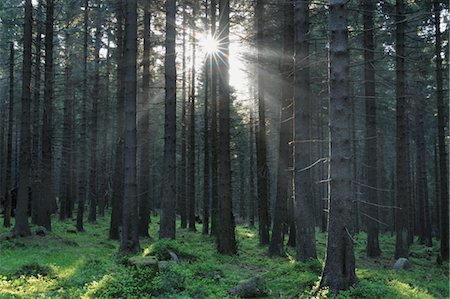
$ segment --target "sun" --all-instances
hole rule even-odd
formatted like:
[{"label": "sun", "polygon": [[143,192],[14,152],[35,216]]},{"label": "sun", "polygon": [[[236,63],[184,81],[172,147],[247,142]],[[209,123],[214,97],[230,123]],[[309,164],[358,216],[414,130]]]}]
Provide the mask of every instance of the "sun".
[{"label": "sun", "polygon": [[206,34],[201,36],[200,41],[199,41],[201,46],[204,50],[207,55],[211,55],[215,54],[219,52],[219,44],[218,40],[214,38],[211,34]]}]

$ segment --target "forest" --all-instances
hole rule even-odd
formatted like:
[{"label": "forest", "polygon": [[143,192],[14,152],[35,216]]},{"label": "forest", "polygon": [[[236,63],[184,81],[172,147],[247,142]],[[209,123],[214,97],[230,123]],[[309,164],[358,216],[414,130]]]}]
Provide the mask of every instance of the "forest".
[{"label": "forest", "polygon": [[444,0],[1,0],[0,5],[0,269],[0,298],[449,298],[449,45],[450,29],[449,2]]}]

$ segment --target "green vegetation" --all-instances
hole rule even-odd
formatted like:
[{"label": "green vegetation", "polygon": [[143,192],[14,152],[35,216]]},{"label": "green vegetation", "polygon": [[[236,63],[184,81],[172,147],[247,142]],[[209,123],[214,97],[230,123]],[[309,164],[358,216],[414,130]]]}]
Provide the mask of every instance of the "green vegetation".
[{"label": "green vegetation", "polygon": [[[175,252],[181,260],[181,265],[170,262],[161,263],[159,274],[150,267],[127,265],[123,257],[117,256],[119,242],[107,240],[108,221],[104,218],[95,224],[86,224],[86,232],[75,234],[66,232],[74,227],[70,222],[54,223],[52,233],[45,237],[34,236],[27,238],[0,241],[0,298],[208,298],[231,298],[229,292],[239,281],[258,276],[264,279],[271,294],[269,298],[302,298],[310,296],[319,279],[325,248],[325,234],[317,233],[317,241],[320,260],[301,263],[295,261],[293,250],[289,249],[285,258],[268,258],[267,249],[258,245],[257,230],[238,225],[237,232],[239,251],[238,256],[221,256],[217,252],[212,238],[180,229],[176,241],[163,240],[154,242],[148,239],[142,241],[143,256],[156,256],[161,260],[171,259],[168,250]],[[339,298],[447,298],[449,290],[448,283],[448,266],[438,266],[435,261],[438,251],[438,242],[434,244],[433,252],[428,252],[425,247],[415,244],[411,247],[411,271],[392,271],[395,238],[389,235],[382,235],[380,239],[384,255],[378,259],[367,259],[364,253],[366,234],[356,235],[357,272],[360,282],[356,287],[339,294]],[[152,218],[151,237],[157,237],[157,218]],[[327,298],[327,291],[323,290],[317,296],[321,298]],[[1,228],[0,233],[6,233],[6,229]]]}]

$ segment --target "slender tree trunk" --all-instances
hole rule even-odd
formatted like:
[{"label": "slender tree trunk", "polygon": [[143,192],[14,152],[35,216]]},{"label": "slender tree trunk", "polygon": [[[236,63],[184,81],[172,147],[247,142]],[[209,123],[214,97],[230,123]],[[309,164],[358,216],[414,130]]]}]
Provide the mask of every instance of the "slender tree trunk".
[{"label": "slender tree trunk", "polygon": [[439,5],[440,1],[434,0],[434,13],[436,37],[435,47],[436,59],[436,77],[437,87],[436,91],[438,120],[438,142],[439,156],[440,194],[441,216],[440,223],[441,221],[440,230],[440,250],[441,258],[447,261],[449,258],[449,205],[448,168],[445,139],[445,128],[446,124],[445,119],[445,115],[446,111],[444,102],[443,89],[442,62],[441,53],[442,51],[441,46],[440,23],[440,13],[441,11]]},{"label": "slender tree trunk", "polygon": [[[427,168],[426,161],[427,157],[426,152],[425,127],[424,114],[425,107],[423,102],[425,98],[419,93],[415,102],[415,118],[416,134],[415,138],[416,150],[416,176],[415,185],[417,189],[417,199],[419,206],[418,212],[419,236],[419,242],[429,247],[432,247],[431,227],[431,223],[429,210],[428,189]],[[415,83],[420,87],[420,82]]]},{"label": "slender tree trunk", "polygon": [[[191,58],[192,62],[191,71],[191,87],[189,99],[189,110],[188,114],[189,118],[187,157],[188,162],[187,167],[187,200],[188,226],[190,231],[196,231],[195,222],[196,215],[195,214],[195,207],[196,203],[195,196],[195,187],[196,183],[195,166],[196,166],[195,159],[196,142],[195,141],[195,95],[196,83],[195,79],[196,75],[195,59],[196,51],[196,31],[195,27],[192,31],[192,54]],[[196,3],[193,1],[192,25],[195,26],[196,10]]]},{"label": "slender tree trunk", "polygon": [[257,72],[258,88],[258,123],[257,140],[256,144],[257,148],[257,169],[258,191],[258,204],[259,226],[259,230],[260,244],[264,245],[269,243],[269,225],[268,202],[268,181],[269,171],[267,163],[266,132],[265,103],[264,84],[264,76],[263,72],[264,64],[263,58],[264,20],[264,5],[262,0],[256,0],[256,10],[255,12],[257,36],[258,66]]},{"label": "slender tree trunk", "polygon": [[145,1],[144,8],[144,32],[143,67],[143,75],[142,90],[143,92],[141,110],[141,116],[138,121],[140,126],[140,163],[139,188],[139,235],[145,237],[149,237],[148,229],[150,213],[150,181],[149,172],[151,167],[150,164],[150,125],[149,121],[150,99],[150,56],[151,44],[150,40],[151,36],[150,26],[151,24],[150,1]]},{"label": "slender tree trunk", "polygon": [[89,191],[90,202],[88,220],[91,223],[95,223],[97,216],[97,209],[99,193],[98,190],[98,182],[97,163],[98,141],[99,136],[98,129],[98,105],[100,101],[100,51],[102,34],[101,29],[101,14],[100,10],[102,9],[100,3],[97,8],[96,23],[97,21],[95,38],[94,61],[95,65],[94,74],[92,114],[91,115],[92,120],[90,125],[92,129],[90,141],[91,151],[90,162]]},{"label": "slender tree trunk", "polygon": [[275,209],[272,233],[269,249],[269,254],[282,256],[284,252],[283,244],[285,227],[289,225],[288,205],[292,191],[287,188],[294,186],[288,182],[292,180],[291,170],[293,158],[292,153],[293,129],[293,78],[292,74],[293,70],[293,63],[294,17],[294,10],[293,3],[289,0],[283,1],[284,9],[284,44],[282,66],[280,70],[282,81],[282,92],[280,102],[281,111],[280,124],[279,156],[277,173],[278,177],[277,182],[277,195],[275,203]]},{"label": "slender tree trunk", "polygon": [[255,188],[254,177],[254,168],[255,164],[254,159],[254,132],[253,103],[250,104],[249,133],[249,191],[248,195],[249,215],[249,225],[252,229],[255,223],[255,193],[254,186]]},{"label": "slender tree trunk", "polygon": [[33,11],[31,0],[25,0],[25,18],[24,25],[23,48],[22,92],[21,114],[20,149],[19,172],[17,203],[15,219],[14,235],[19,236],[27,236],[31,234],[28,221],[29,186],[30,185],[31,163],[31,129],[30,125],[31,113],[31,81],[32,59],[32,9]]},{"label": "slender tree trunk", "polygon": [[84,11],[84,25],[83,48],[83,76],[82,99],[82,109],[80,143],[80,155],[79,188],[78,201],[77,218],[76,227],[79,232],[83,232],[84,228],[83,223],[85,202],[87,194],[86,190],[87,186],[86,178],[87,174],[87,161],[86,159],[88,138],[87,137],[87,104],[88,98],[87,73],[88,39],[88,27],[89,1],[85,0]]},{"label": "slender tree trunk", "polygon": [[11,190],[13,189],[12,180],[12,138],[13,134],[14,114],[14,66],[15,54],[14,45],[12,42],[10,45],[9,70],[9,94],[8,117],[7,142],[6,174],[6,179],[5,183],[6,187],[5,202],[4,227],[10,227],[11,225],[12,200],[11,195]]},{"label": "slender tree trunk", "polygon": [[374,41],[374,24],[373,15],[375,8],[375,3],[369,0],[365,0],[363,4],[363,13],[364,35],[363,41],[364,47],[364,76],[365,88],[366,126],[365,151],[366,176],[367,178],[366,185],[371,187],[366,187],[367,200],[369,204],[367,211],[370,218],[367,219],[367,256],[372,257],[378,257],[381,253],[378,237],[379,233],[378,222],[374,221],[379,219],[378,211],[377,176],[377,125],[376,120],[377,114],[376,101],[374,57],[375,46]]},{"label": "slender tree trunk", "polygon": [[125,34],[127,38],[125,45],[124,58],[124,67],[125,109],[125,138],[124,161],[124,197],[122,209],[123,210],[122,219],[122,231],[120,249],[120,253],[135,253],[140,251],[139,238],[138,199],[137,194],[136,151],[137,147],[136,128],[136,107],[137,85],[137,0],[129,0],[127,3],[125,23]]},{"label": "slender tree trunk", "polygon": [[176,56],[176,0],[166,0],[166,35],[165,46],[166,50],[165,59],[165,84],[166,88],[165,101],[165,122],[164,145],[164,184],[159,237],[166,238],[175,239],[175,216],[176,176],[176,64],[175,60]]},{"label": "slender tree trunk", "polygon": [[396,145],[396,195],[397,199],[396,206],[400,208],[396,210],[395,222],[396,232],[396,239],[395,258],[408,257],[409,253],[408,234],[408,179],[408,165],[405,161],[410,160],[405,157],[407,150],[406,108],[405,71],[405,34],[406,20],[404,4],[404,0],[396,0],[396,22],[397,26],[396,31],[396,122],[397,120]]},{"label": "slender tree trunk", "polygon": [[186,114],[186,108],[187,104],[186,97],[186,32],[187,20],[186,5],[183,1],[183,5],[182,44],[182,70],[183,68],[182,77],[182,101],[181,130],[181,160],[179,172],[179,184],[180,186],[178,208],[180,214],[181,222],[181,228],[186,228],[187,226],[186,183],[187,183],[186,176],[186,154],[187,149],[186,138],[187,127]]},{"label": "slender tree trunk", "polygon": [[232,204],[232,197],[231,190],[232,184],[231,180],[230,133],[230,108],[231,104],[230,97],[229,74],[229,52],[230,10],[230,4],[229,0],[219,0],[220,19],[219,24],[219,38],[222,42],[223,47],[221,52],[218,66],[220,71],[219,79],[219,93],[220,97],[219,106],[219,133],[221,137],[219,141],[219,166],[218,170],[219,178],[219,201],[220,225],[218,233],[217,244],[218,252],[222,254],[232,255],[237,253],[235,234],[235,225]]},{"label": "slender tree trunk", "polygon": [[294,74],[295,78],[294,100],[295,110],[295,138],[294,155],[295,175],[294,180],[296,221],[296,241],[297,257],[301,262],[311,258],[316,259],[314,212],[312,204],[313,200],[311,192],[311,154],[309,149],[311,141],[310,127],[311,119],[310,98],[311,94],[309,72],[309,11],[308,2],[302,1],[296,1],[294,13],[295,39],[295,70]]},{"label": "slender tree trunk", "polygon": [[35,225],[37,217],[37,212],[41,199],[41,175],[40,146],[40,135],[39,131],[40,127],[40,114],[41,78],[41,58],[42,28],[42,0],[40,0],[36,9],[36,38],[34,43],[35,47],[34,85],[33,105],[32,124],[33,133],[32,150],[32,166],[31,175],[32,179],[31,184],[31,196],[32,200],[31,207],[31,215],[32,217],[31,222]]},{"label": "slender tree trunk", "polygon": [[349,96],[349,64],[348,36],[346,16],[346,0],[329,0],[330,60],[329,80],[330,96],[330,148],[329,181],[330,188],[329,195],[329,211],[327,249],[324,267],[319,287],[329,286],[332,293],[336,294],[341,290],[346,290],[357,282],[355,271],[355,261],[353,245],[349,230],[352,224],[351,208],[352,204],[352,157],[348,155],[351,151],[351,100]]},{"label": "slender tree trunk", "polygon": [[[220,217],[219,213],[218,174],[218,149],[217,126],[217,80],[217,59],[211,59],[211,128],[210,132],[211,136],[211,235],[217,236],[219,229]],[[216,32],[216,20],[217,0],[211,0],[210,6],[211,16],[211,36],[216,39],[218,38],[218,32]]]},{"label": "slender tree trunk", "polygon": [[42,196],[37,219],[36,224],[51,230],[51,208],[54,200],[54,196],[52,172],[53,154],[52,155],[53,123],[53,94],[54,90],[53,83],[53,42],[54,0],[47,0],[46,5],[45,41],[45,65],[44,108],[43,118],[42,147],[42,163],[43,167],[42,172]]},{"label": "slender tree trunk", "polygon": [[71,175],[71,169],[69,168],[71,152],[71,142],[72,136],[71,127],[72,117],[71,113],[72,99],[72,82],[71,77],[72,68],[71,64],[72,54],[71,55],[72,47],[72,38],[69,32],[65,34],[66,54],[65,60],[66,65],[65,70],[65,83],[63,117],[63,139],[61,163],[61,172],[60,176],[61,180],[60,188],[61,192],[60,202],[59,219],[61,221],[65,220],[67,216],[67,208],[70,203],[68,202],[71,195],[70,193]]},{"label": "slender tree trunk", "polygon": [[126,4],[123,0],[117,0],[116,4],[117,30],[117,47],[116,51],[117,59],[117,75],[116,94],[117,102],[116,131],[117,137],[116,143],[115,160],[113,184],[112,205],[112,210],[109,234],[109,238],[115,240],[119,240],[119,231],[122,215],[122,207],[124,187],[124,158],[123,160],[124,147],[124,88],[123,84],[124,80],[124,69],[123,52],[125,35],[123,31],[123,26],[124,18],[123,14]]},{"label": "slender tree trunk", "polygon": [[[205,65],[205,79],[204,86],[205,90],[204,109],[204,151],[203,180],[203,226],[202,233],[206,235],[209,233],[209,225],[210,191],[210,159],[209,136],[209,106],[208,102],[209,92],[209,76],[211,56],[208,56]],[[205,32],[208,32],[208,0],[205,0]]]}]

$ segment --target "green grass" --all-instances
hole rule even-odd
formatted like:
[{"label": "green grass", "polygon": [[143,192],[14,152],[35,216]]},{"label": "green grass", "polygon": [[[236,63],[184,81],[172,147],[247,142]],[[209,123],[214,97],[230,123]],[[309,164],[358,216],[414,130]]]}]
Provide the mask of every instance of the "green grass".
[{"label": "green grass", "polygon": [[[149,270],[125,266],[117,255],[118,242],[108,240],[108,219],[100,219],[96,224],[85,224],[86,233],[68,234],[67,229],[73,229],[73,223],[54,221],[52,234],[45,237],[36,236],[8,241],[0,241],[0,298],[230,298],[228,291],[240,281],[255,276],[260,276],[264,278],[271,293],[270,298],[305,298],[310,296],[319,278],[325,250],[325,234],[317,233],[319,261],[311,261],[307,263],[299,263],[295,261],[293,249],[288,248],[286,258],[268,258],[267,249],[258,245],[257,231],[244,226],[238,226],[237,235],[239,254],[235,256],[222,256],[217,253],[213,239],[198,232],[194,233],[178,228],[176,241],[165,240],[154,242],[148,239],[140,240],[144,255],[155,255],[161,258],[167,258],[165,249],[170,249],[176,252],[184,262],[179,265],[169,265],[157,274]],[[396,272],[392,270],[395,241],[391,235],[381,235],[380,241],[383,252],[382,258],[371,259],[365,258],[365,234],[361,233],[356,238],[357,274],[361,282],[353,288],[339,294],[338,298],[448,298],[448,266],[439,266],[434,262],[438,251],[438,243],[434,244],[433,253],[430,257],[423,247],[414,243],[411,249],[413,253],[410,259],[412,270]],[[153,218],[150,230],[152,238],[157,236],[157,218]],[[328,291],[324,290],[316,296],[326,299]],[[0,228],[0,234],[7,232],[6,228]],[[196,228],[201,232],[201,224]]]}]

